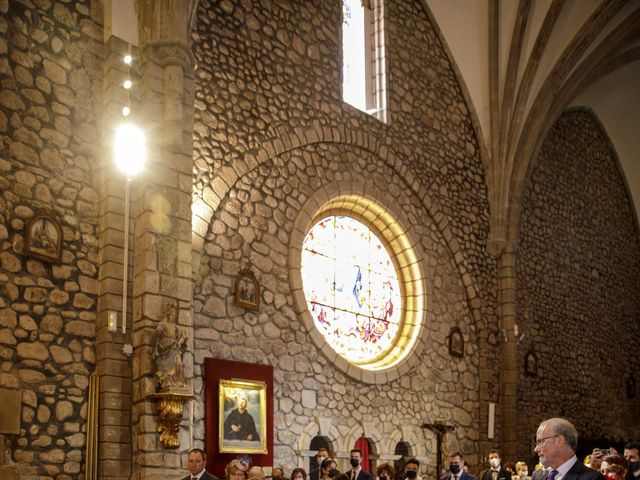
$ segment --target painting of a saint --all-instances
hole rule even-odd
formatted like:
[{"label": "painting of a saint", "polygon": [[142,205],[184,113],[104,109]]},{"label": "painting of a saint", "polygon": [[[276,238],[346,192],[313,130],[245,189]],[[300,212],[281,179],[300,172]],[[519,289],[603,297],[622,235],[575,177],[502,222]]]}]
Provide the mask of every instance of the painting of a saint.
[{"label": "painting of a saint", "polygon": [[243,380],[220,380],[219,389],[219,403],[220,407],[219,418],[219,444],[221,453],[266,453],[266,430],[267,426],[266,407],[266,384],[262,382]]}]

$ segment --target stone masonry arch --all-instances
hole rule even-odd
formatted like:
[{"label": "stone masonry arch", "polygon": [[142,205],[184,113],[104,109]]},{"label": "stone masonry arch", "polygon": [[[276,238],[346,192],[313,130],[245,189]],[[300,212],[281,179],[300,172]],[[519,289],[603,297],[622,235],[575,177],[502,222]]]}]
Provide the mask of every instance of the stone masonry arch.
[{"label": "stone masonry arch", "polygon": [[341,437],[340,433],[334,425],[329,422],[324,422],[321,420],[315,419],[317,420],[308,424],[300,435],[298,441],[298,451],[302,452],[308,449],[311,441],[314,437],[319,436],[327,437],[334,445],[337,450],[338,444]]},{"label": "stone masonry arch", "polygon": [[397,444],[401,442],[407,442],[412,448],[412,455],[417,458],[422,460],[427,455],[426,444],[424,440],[419,439],[415,429],[413,428],[403,428],[402,430],[396,429],[389,435],[387,437],[386,443],[384,448],[388,452],[393,453]]},{"label": "stone masonry arch", "polygon": [[364,437],[368,440],[373,443],[380,449],[384,443],[383,436],[375,424],[367,422],[368,423],[359,423],[353,426],[346,435],[344,435],[344,451],[348,458],[350,450],[355,447],[354,446],[356,442],[359,438]]},{"label": "stone masonry arch", "polygon": [[387,146],[384,137],[378,138],[365,131],[356,131],[343,126],[324,126],[317,124],[307,129],[296,128],[291,131],[280,131],[277,138],[266,139],[261,148],[254,154],[245,154],[242,164],[222,166],[217,173],[217,178],[201,192],[194,192],[192,206],[192,265],[196,283],[206,234],[217,208],[238,180],[264,163],[284,153],[315,144],[336,143],[360,148],[379,157],[402,177],[411,193],[416,196],[429,214],[441,235],[459,274],[464,287],[468,305],[474,322],[479,322],[482,316],[480,311],[481,301],[478,295],[477,281],[473,279],[466,263],[462,247],[456,238],[449,224],[449,217],[445,214],[438,201],[429,194],[407,164]]}]

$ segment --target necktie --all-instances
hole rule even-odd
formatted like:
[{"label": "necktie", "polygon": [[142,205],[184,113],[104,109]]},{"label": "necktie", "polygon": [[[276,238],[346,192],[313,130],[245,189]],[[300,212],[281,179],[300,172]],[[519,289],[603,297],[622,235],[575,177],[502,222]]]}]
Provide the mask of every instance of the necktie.
[{"label": "necktie", "polygon": [[558,474],[559,473],[558,471],[554,469],[555,470],[551,470],[551,472],[550,472],[547,480],[555,480],[555,478]]}]

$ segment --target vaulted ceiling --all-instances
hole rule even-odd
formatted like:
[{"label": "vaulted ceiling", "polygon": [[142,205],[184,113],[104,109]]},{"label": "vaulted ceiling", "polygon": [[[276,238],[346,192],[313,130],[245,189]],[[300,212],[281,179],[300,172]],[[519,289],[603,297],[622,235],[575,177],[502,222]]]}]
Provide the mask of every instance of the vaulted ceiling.
[{"label": "vaulted ceiling", "polygon": [[424,0],[456,65],[466,94],[475,111],[478,132],[483,144],[493,210],[500,210],[492,226],[494,237],[508,240],[509,225],[517,224],[517,213],[510,210],[521,194],[522,181],[548,130],[561,112],[568,106],[585,106],[591,108],[600,119],[616,150],[637,212],[640,212],[640,35],[640,0]]}]

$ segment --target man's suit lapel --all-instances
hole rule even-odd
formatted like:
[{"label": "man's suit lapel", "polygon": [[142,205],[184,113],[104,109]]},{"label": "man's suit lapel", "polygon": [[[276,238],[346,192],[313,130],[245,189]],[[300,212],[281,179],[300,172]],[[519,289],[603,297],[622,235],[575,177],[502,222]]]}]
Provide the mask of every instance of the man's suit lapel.
[{"label": "man's suit lapel", "polygon": [[563,480],[577,480],[580,474],[584,471],[585,467],[578,461],[577,460],[574,464],[563,478]]}]

